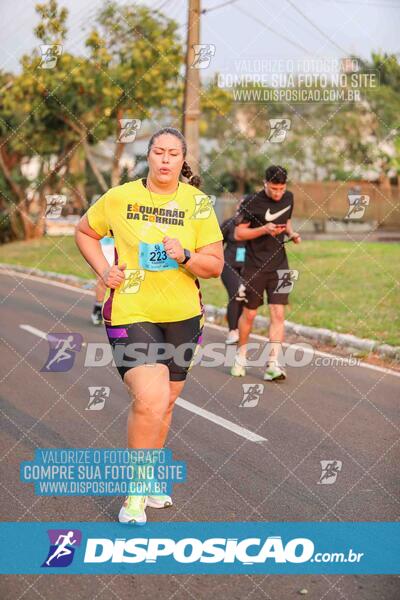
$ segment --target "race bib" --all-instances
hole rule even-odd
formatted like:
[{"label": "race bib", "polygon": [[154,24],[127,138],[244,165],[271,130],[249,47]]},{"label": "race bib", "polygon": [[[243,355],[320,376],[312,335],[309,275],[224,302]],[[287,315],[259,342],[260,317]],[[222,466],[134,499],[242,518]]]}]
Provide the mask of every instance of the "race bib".
[{"label": "race bib", "polygon": [[238,247],[236,250],[236,262],[244,262],[245,258],[246,248],[244,247]]},{"label": "race bib", "polygon": [[139,245],[139,263],[141,268],[150,271],[160,271],[170,269],[178,269],[178,265],[177,261],[168,257],[163,245],[159,243],[147,243],[141,241]]}]

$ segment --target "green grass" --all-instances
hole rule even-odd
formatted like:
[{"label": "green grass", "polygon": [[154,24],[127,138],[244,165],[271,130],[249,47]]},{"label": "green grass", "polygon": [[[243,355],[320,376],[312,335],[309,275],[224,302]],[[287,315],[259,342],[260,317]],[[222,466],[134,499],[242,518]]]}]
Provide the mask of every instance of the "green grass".
[{"label": "green grass", "polygon": [[56,236],[54,237],[46,237],[35,240],[16,242],[9,243],[0,247],[0,262],[12,264],[19,264],[27,267],[31,267],[46,271],[51,271],[66,274],[75,275],[84,278],[93,278],[94,274],[81,255],[76,246],[73,236]]},{"label": "green grass", "polygon": [[[331,329],[400,346],[399,286],[400,274],[400,246],[396,244],[362,243],[335,241],[307,241],[298,246],[290,245],[288,251],[290,267],[299,271],[299,278],[292,293],[286,319],[299,323]],[[23,242],[15,242],[1,247],[0,256],[1,262],[16,264],[88,278],[94,275],[79,253],[72,237],[55,237]],[[224,307],[227,296],[219,279],[201,281],[204,302]],[[267,314],[264,306],[260,314]]]}]

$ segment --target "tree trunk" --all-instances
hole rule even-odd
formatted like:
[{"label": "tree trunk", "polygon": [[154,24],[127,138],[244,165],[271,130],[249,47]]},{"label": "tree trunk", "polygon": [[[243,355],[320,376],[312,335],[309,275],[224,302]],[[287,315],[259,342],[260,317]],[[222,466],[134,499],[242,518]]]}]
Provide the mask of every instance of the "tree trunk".
[{"label": "tree trunk", "polygon": [[91,168],[98,182],[101,189],[104,194],[108,190],[108,186],[101,172],[96,164],[90,149],[90,147],[86,140],[83,143],[85,149],[86,157]]},{"label": "tree trunk", "polygon": [[108,186],[101,172],[96,164],[89,145],[87,141],[87,135],[71,120],[64,115],[60,116],[64,122],[74,131],[79,134],[89,165],[93,172],[102,191],[105,192],[108,190]]},{"label": "tree trunk", "polygon": [[237,176],[237,192],[242,196],[244,195],[245,187],[245,181],[244,177],[240,176]]},{"label": "tree trunk", "polygon": [[79,214],[84,209],[86,209],[87,205],[85,189],[85,155],[83,147],[77,147],[70,160],[69,167],[69,174],[76,180],[71,191],[72,195],[72,204]]},{"label": "tree trunk", "polygon": [[122,119],[123,114],[122,109],[118,109],[117,113],[118,127],[118,134],[113,159],[111,175],[111,187],[117,186],[120,182],[121,175],[120,162],[121,157],[123,153],[124,148],[124,144],[119,142],[118,141],[120,134],[121,130],[120,123],[120,119]]},{"label": "tree trunk", "polygon": [[112,187],[119,185],[121,177],[120,160],[124,150],[124,144],[117,142],[114,154],[112,167],[111,178],[111,183]]}]

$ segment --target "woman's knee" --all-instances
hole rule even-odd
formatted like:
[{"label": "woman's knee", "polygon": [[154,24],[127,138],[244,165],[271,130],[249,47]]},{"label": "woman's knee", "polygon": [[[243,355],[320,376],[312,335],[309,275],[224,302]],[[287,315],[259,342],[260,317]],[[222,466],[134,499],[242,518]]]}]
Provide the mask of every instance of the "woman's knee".
[{"label": "woman's knee", "polygon": [[162,416],[168,407],[170,396],[170,392],[168,382],[162,381],[158,382],[154,379],[152,383],[142,381],[139,386],[138,382],[126,381],[132,402],[132,406],[134,413],[149,416],[153,415],[156,416]]},{"label": "woman's knee", "polygon": [[181,380],[183,381],[176,381],[170,382],[169,394],[169,398],[168,409],[171,410],[173,409],[175,403],[185,384],[185,380]]},{"label": "woman's knee", "polygon": [[285,311],[284,306],[280,305],[269,305],[269,309],[271,322],[273,324],[279,325],[284,324],[285,318]]},{"label": "woman's knee", "polygon": [[132,406],[133,414],[139,417],[145,418],[150,420],[161,421],[164,417],[168,410],[169,403],[169,399],[168,395],[161,395],[156,399],[150,395],[142,394],[133,398]]}]

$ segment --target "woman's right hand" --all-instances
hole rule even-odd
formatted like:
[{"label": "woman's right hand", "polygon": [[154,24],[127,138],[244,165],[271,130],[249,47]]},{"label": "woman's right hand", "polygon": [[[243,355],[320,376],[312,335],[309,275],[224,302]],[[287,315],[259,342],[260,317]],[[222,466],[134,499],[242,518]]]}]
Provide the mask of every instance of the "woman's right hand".
[{"label": "woman's right hand", "polygon": [[102,275],[102,279],[105,285],[110,288],[113,289],[117,288],[124,281],[125,277],[124,271],[127,266],[125,262],[124,264],[120,265],[114,265],[109,267],[105,269]]}]

